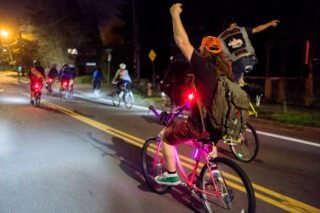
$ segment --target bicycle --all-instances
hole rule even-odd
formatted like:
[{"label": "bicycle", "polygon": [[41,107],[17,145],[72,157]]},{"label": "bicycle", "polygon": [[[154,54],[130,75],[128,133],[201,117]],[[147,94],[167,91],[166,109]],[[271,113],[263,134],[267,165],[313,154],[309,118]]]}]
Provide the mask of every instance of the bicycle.
[{"label": "bicycle", "polygon": [[41,81],[33,82],[31,82],[31,90],[33,91],[34,95],[34,97],[32,99],[31,104],[36,107],[40,107],[41,96],[42,94],[41,89],[42,91],[43,84],[42,79]]},{"label": "bicycle", "polygon": [[[245,132],[241,133],[239,140],[225,140],[225,137],[224,139],[224,143],[228,144],[234,156],[239,160],[246,163],[250,162],[255,159],[258,153],[259,149],[259,144],[260,144],[258,136],[254,127],[249,123],[247,123],[246,130]],[[254,86],[247,84],[242,88],[249,94],[251,100],[255,100],[255,104],[256,106],[260,106],[262,96],[261,91]],[[257,117],[258,115],[257,111],[255,109],[254,105],[251,101],[250,104],[250,108],[248,113],[250,117],[251,116]]]},{"label": "bicycle", "polygon": [[121,101],[123,101],[125,106],[127,109],[131,109],[133,105],[134,99],[132,91],[129,89],[127,89],[127,84],[125,83],[121,85],[121,87],[120,91],[118,90],[115,91],[112,97],[112,102],[114,106],[120,106]]},{"label": "bicycle", "polygon": [[[211,157],[210,153],[213,146],[212,140],[205,138],[186,141],[182,146],[190,145],[194,153],[194,159],[190,174],[188,176],[180,159],[181,157],[184,161],[191,162],[189,159],[183,156],[179,157],[176,151],[176,156],[179,173],[183,179],[181,185],[185,187],[199,198],[206,212],[220,211],[243,212],[255,212],[256,202],[253,188],[249,178],[241,167],[231,160],[223,157]],[[141,164],[144,177],[148,186],[155,192],[161,194],[169,191],[172,186],[161,185],[157,183],[154,178],[166,171],[164,167],[165,165],[165,160],[162,153],[162,142],[159,137],[148,139],[143,146],[141,154]],[[164,125],[179,116],[183,110],[188,105],[184,105],[178,108],[174,113],[158,113],[151,105],[150,108],[161,121]]]},{"label": "bicycle", "polygon": [[53,84],[54,83],[54,79],[53,78],[49,78],[48,76],[46,84],[45,85],[45,86],[47,90],[47,96],[53,95],[52,83]]},{"label": "bicycle", "polygon": [[59,93],[60,99],[61,101],[66,102],[70,101],[70,100],[72,96],[71,86],[70,84],[72,83],[71,80],[65,79],[66,80],[61,80],[61,83]]}]

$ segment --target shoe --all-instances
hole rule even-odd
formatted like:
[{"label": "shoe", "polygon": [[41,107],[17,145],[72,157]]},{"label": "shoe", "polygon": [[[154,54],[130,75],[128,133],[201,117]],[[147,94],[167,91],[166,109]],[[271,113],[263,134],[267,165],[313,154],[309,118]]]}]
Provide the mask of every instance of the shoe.
[{"label": "shoe", "polygon": [[34,104],[34,100],[31,100],[30,102],[33,106]]},{"label": "shoe", "polygon": [[177,174],[178,173],[172,174],[170,174],[166,172],[162,173],[164,174],[155,177],[155,181],[159,184],[164,185],[170,185],[168,186],[179,185],[181,183]]}]

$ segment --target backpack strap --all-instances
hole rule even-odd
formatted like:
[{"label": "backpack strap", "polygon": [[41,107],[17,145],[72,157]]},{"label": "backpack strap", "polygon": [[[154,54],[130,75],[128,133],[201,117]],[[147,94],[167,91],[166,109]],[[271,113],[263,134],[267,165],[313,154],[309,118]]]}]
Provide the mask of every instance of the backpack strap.
[{"label": "backpack strap", "polygon": [[[197,106],[200,114],[202,129],[202,133],[207,132],[206,127],[204,120],[206,116],[207,112],[206,114],[206,111],[204,111],[205,108],[200,98],[198,96],[197,98]],[[192,82],[191,84],[195,91],[197,91],[194,81],[194,77],[192,78]]]},{"label": "backpack strap", "polygon": [[206,114],[203,109],[204,109],[204,107],[200,99],[198,97],[197,101],[197,105],[200,113],[201,122],[202,126],[202,132],[206,132],[207,130],[206,131],[206,126],[204,120],[206,116]]}]

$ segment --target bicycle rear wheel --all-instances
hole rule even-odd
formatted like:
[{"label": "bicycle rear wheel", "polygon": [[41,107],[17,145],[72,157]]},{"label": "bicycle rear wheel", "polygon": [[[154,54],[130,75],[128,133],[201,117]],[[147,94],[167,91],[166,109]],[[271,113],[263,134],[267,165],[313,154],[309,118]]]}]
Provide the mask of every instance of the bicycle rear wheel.
[{"label": "bicycle rear wheel", "polygon": [[35,105],[36,107],[40,107],[40,97],[36,97],[35,101]]},{"label": "bicycle rear wheel", "polygon": [[259,142],[258,137],[255,130],[253,126],[248,123],[247,124],[247,128],[245,132],[241,134],[241,141],[242,142],[238,143],[235,142],[230,145],[230,148],[237,159],[243,162],[249,162],[255,159],[258,153],[259,147]]},{"label": "bicycle rear wheel", "polygon": [[254,191],[251,183],[248,177],[242,169],[236,163],[229,159],[221,157],[217,157],[211,161],[210,169],[205,165],[202,169],[200,175],[200,188],[206,192],[201,194],[201,199],[204,206],[207,212],[228,212],[255,213],[256,203]]},{"label": "bicycle rear wheel", "polygon": [[151,189],[155,192],[161,194],[167,192],[170,188],[170,186],[161,185],[155,182],[155,178],[156,176],[161,174],[166,171],[164,167],[165,163],[164,158],[162,154],[162,147],[159,147],[159,141],[155,138],[149,138],[144,144],[142,149],[141,158],[141,163],[144,179],[145,177],[146,182]]}]

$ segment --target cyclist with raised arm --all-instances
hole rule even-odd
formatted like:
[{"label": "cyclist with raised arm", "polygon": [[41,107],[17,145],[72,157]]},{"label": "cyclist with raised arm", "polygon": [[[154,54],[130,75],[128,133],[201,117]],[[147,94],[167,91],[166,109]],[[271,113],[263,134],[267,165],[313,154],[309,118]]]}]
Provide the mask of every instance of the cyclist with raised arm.
[{"label": "cyclist with raised arm", "polygon": [[255,51],[250,39],[253,34],[261,32],[265,30],[270,27],[276,27],[280,21],[278,20],[273,20],[267,23],[257,26],[253,28],[246,27],[242,27],[238,26],[236,21],[234,17],[227,17],[223,24],[223,31],[218,37],[222,45],[223,52],[232,60],[232,65],[233,73],[235,81],[240,83],[244,85],[243,74],[251,72],[258,61],[256,56]]},{"label": "cyclist with raised arm", "polygon": [[[231,65],[222,52],[221,45],[217,37],[207,36],[202,39],[201,45],[198,52],[190,43],[188,36],[182,23],[180,15],[182,11],[182,4],[176,3],[171,6],[170,11],[172,19],[174,39],[176,44],[179,48],[190,64],[191,70],[193,70],[195,79],[195,86],[197,89],[197,94],[202,102],[203,107],[198,107],[198,105],[191,106],[191,115],[188,119],[182,120],[176,120],[166,126],[159,134],[163,143],[163,148],[164,156],[166,161],[167,171],[161,175],[156,177],[155,179],[158,184],[171,185],[176,185],[180,183],[179,177],[176,172],[175,146],[189,139],[206,138],[210,137],[213,141],[218,141],[222,136],[220,131],[211,127],[206,117],[202,120],[201,115],[203,109],[210,110],[212,99],[217,93],[216,89],[219,76],[225,75],[232,78],[232,74]],[[216,157],[216,147],[214,147],[211,154]],[[204,131],[204,124],[208,132]]]}]

